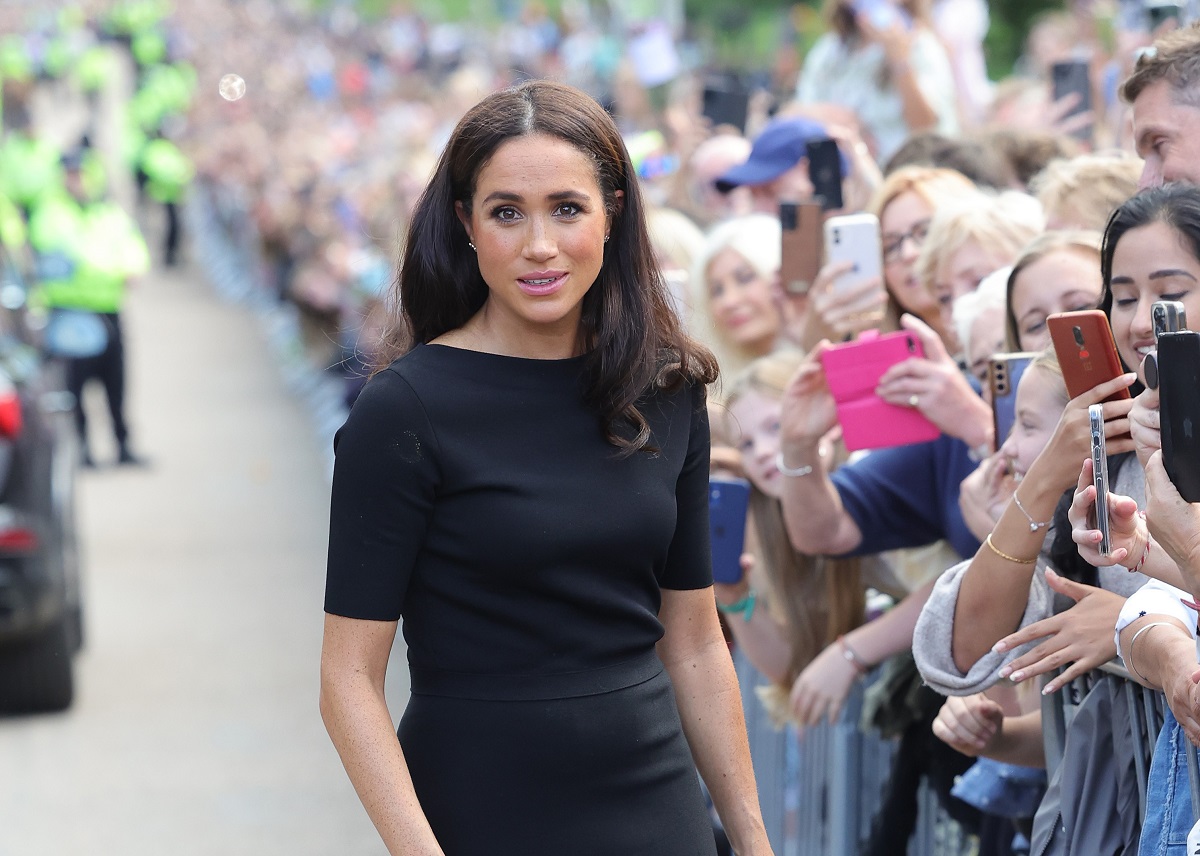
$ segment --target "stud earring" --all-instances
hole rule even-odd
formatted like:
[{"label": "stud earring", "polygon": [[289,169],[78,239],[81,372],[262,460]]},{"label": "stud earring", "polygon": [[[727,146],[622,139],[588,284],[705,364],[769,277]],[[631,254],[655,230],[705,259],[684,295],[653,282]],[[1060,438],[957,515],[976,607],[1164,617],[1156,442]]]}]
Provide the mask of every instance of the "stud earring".
[{"label": "stud earring", "polygon": [[469,241],[468,244],[469,246],[472,250],[477,252],[477,248],[476,247],[473,243]]},{"label": "stud earring", "polygon": [[610,235],[606,235],[604,239],[604,243],[607,243],[609,240]]}]

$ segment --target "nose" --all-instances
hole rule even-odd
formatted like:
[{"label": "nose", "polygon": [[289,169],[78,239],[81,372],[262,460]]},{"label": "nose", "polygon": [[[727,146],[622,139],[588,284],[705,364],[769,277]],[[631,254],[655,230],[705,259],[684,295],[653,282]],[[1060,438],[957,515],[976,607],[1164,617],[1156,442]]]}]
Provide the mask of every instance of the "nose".
[{"label": "nose", "polygon": [[920,244],[912,235],[906,234],[902,239],[900,247],[900,259],[906,263],[911,263],[915,261],[919,255],[921,249]]},{"label": "nose", "polygon": [[529,222],[529,226],[524,251],[525,258],[536,261],[544,261],[557,255],[557,245],[550,228],[542,217],[532,217]]},{"label": "nose", "polygon": [[1149,299],[1139,299],[1137,305],[1135,313],[1131,322],[1131,331],[1135,339],[1144,339],[1153,335],[1152,305],[1154,298]]}]

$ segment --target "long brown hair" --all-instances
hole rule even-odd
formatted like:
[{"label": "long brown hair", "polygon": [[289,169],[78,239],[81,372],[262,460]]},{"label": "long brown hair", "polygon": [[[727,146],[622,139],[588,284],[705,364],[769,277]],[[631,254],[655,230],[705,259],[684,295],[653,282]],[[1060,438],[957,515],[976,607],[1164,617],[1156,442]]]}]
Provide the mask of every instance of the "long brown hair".
[{"label": "long brown hair", "polygon": [[[786,679],[779,687],[787,692],[801,671],[828,645],[840,635],[862,624],[864,619],[865,597],[859,558],[837,559],[800,553],[793,547],[787,534],[780,501],[752,486],[750,512],[758,542],[757,567],[761,569],[772,596],[772,607],[783,620],[790,647],[790,656]],[[782,351],[758,358],[731,382],[727,404],[730,408],[743,395],[754,392],[776,399],[781,398],[787,383],[804,356],[798,352]]]},{"label": "long brown hair", "polygon": [[419,343],[426,343],[465,324],[483,306],[489,292],[454,206],[457,201],[470,213],[478,175],[500,146],[511,139],[536,134],[556,137],[576,147],[595,163],[596,175],[611,226],[600,273],[583,300],[582,323],[586,354],[583,370],[584,398],[599,414],[607,439],[625,454],[650,448],[650,430],[636,403],[654,388],[674,389],[686,383],[710,384],[718,374],[714,357],[684,334],[669,302],[668,291],[657,268],[647,230],[645,210],[634,169],[615,123],[596,101],[580,90],[550,81],[531,81],[490,95],[466,113],[455,128],[410,221],[392,301],[393,307],[381,368]]}]

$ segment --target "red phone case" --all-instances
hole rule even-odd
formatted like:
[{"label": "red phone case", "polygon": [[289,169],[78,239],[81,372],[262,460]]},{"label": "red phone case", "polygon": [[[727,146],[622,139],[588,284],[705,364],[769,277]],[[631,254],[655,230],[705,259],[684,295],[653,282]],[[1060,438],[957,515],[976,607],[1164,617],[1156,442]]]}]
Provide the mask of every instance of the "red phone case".
[{"label": "red phone case", "polygon": [[884,448],[934,440],[940,436],[941,431],[915,408],[893,405],[874,394],[880,379],[889,367],[911,357],[924,357],[923,349],[918,338],[909,331],[900,331],[883,335],[872,332],[864,334],[859,340],[832,347],[821,354],[821,358],[829,388],[834,397],[845,446],[849,451]]},{"label": "red phone case", "polygon": [[[1051,314],[1046,321],[1063,375],[1069,397],[1073,399],[1102,383],[1113,379],[1124,373],[1106,315],[1100,309]],[[1130,398],[1130,393],[1126,387],[1104,400],[1109,401]]]}]

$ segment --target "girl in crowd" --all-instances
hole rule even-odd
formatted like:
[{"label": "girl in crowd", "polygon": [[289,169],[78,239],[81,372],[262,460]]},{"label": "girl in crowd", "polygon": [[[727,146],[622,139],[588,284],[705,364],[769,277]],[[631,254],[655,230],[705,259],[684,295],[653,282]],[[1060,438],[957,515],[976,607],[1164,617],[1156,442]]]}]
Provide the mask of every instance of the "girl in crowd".
[{"label": "girl in crowd", "polygon": [[[615,124],[589,95],[557,83],[531,81],[483,99],[457,125],[411,221],[398,282],[400,312],[388,341],[414,344],[368,382],[338,438],[332,502],[320,701],[325,724],[367,810],[392,854],[615,853],[696,854],[716,852],[696,773],[699,768],[737,853],[770,854],[758,804],[735,677],[717,619],[707,556],[708,431],[703,390],[716,377],[713,357],[682,334],[655,266],[636,177]],[[399,618],[403,617],[413,693],[395,735],[382,690]]]},{"label": "girl in crowd", "polygon": [[[1147,581],[1142,572],[1171,573],[1153,564],[1154,551],[1117,550],[1110,562],[1087,574],[1100,588],[1067,582],[1051,569],[1077,569],[1079,562],[1060,495],[1079,481],[1078,462],[1089,457],[1087,407],[1134,383],[1136,376],[1129,372],[1070,401],[1045,449],[1025,473],[989,537],[972,561],[944,576],[923,612],[914,649],[927,682],[956,694],[972,693],[1001,677],[1020,682],[1060,666],[1066,667],[1043,690],[1049,692],[1111,658],[1117,652],[1110,633],[1126,597]],[[1179,299],[1195,311],[1197,272],[1195,236],[1200,230],[1188,213],[1195,208],[1196,190],[1169,187],[1145,192],[1121,205],[1106,229],[1101,262],[1104,293],[1101,305],[1109,317],[1120,357],[1126,367],[1137,366],[1154,341],[1149,308],[1156,299]],[[1083,783],[1101,778],[1125,781],[1132,768],[1132,748],[1122,744],[1118,728],[1101,739],[1116,741],[1096,756],[1087,755],[1089,744],[1063,761],[1057,785],[1051,783],[1062,824],[1043,811],[1035,825],[1034,847],[1061,832],[1083,852],[1105,851],[1102,841],[1132,842],[1137,836],[1138,818],[1105,803],[1103,796],[1083,790]],[[1124,715],[1124,696],[1106,679],[1099,681],[1083,703],[1090,713],[1076,722],[1107,723]],[[1129,437],[1131,400],[1103,402],[1109,453],[1117,456],[1134,448]],[[1125,505],[1135,510],[1143,492],[1144,472],[1129,456],[1109,462],[1116,493],[1133,498]],[[1055,614],[1052,588],[1078,601],[1066,612]],[[1080,772],[1102,758],[1117,767],[1112,775]],[[1056,532],[1051,540],[1046,533],[1053,518]]]},{"label": "girl in crowd", "polygon": [[797,84],[796,98],[803,103],[833,103],[852,109],[866,131],[878,161],[883,162],[913,133],[932,129],[951,136],[957,132],[957,104],[953,72],[944,49],[932,27],[929,0],[885,0],[870,11],[857,11],[849,0],[825,0],[824,11],[829,28],[808,53]]},{"label": "girl in crowd", "polygon": [[[1140,852],[1184,856],[1186,837],[1194,822],[1187,768],[1188,740],[1200,744],[1200,705],[1197,701],[1195,632],[1197,616],[1194,606],[1200,567],[1189,549],[1199,529],[1197,506],[1183,501],[1163,468],[1158,415],[1158,391],[1147,389],[1138,397],[1131,413],[1131,430],[1139,461],[1145,468],[1145,517],[1138,516],[1136,500],[1116,492],[1110,496],[1114,559],[1126,565],[1136,561],[1144,572],[1173,585],[1153,580],[1128,599],[1116,623],[1120,654],[1132,678],[1166,694],[1167,710],[1154,755],[1147,787],[1147,804],[1156,808],[1145,817]],[[1139,352],[1121,356],[1126,360],[1139,359],[1153,344],[1151,305],[1158,300],[1180,300],[1189,314],[1200,312],[1200,190],[1180,183],[1142,192],[1119,209],[1109,227],[1105,248],[1106,271],[1112,284],[1109,294],[1114,330],[1127,330]],[[1070,512],[1073,538],[1083,559],[1096,566],[1106,561],[1098,552],[1099,534],[1087,517],[1095,509],[1090,464],[1082,470]]]},{"label": "girl in crowd", "polygon": [[1040,351],[1052,345],[1046,319],[1051,314],[1097,307],[1102,289],[1100,266],[1101,233],[1086,231],[1056,231],[1046,233],[1033,240],[1024,250],[1014,265],[1007,282],[1006,338],[1009,350]]}]

